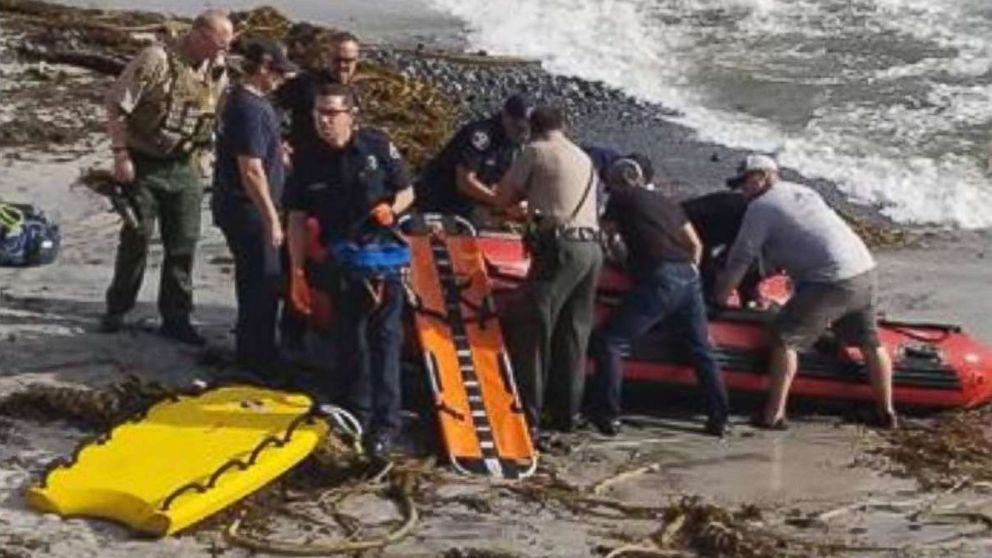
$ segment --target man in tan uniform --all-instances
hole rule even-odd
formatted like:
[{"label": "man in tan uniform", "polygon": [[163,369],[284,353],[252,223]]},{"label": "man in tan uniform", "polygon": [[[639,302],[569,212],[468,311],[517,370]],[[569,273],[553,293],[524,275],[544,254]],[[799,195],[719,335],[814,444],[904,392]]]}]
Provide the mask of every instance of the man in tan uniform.
[{"label": "man in tan uniform", "polygon": [[107,95],[108,132],[113,150],[115,178],[127,188],[137,207],[140,220],[139,227],[125,225],[121,230],[113,281],[107,292],[107,310],[101,321],[101,331],[112,333],[121,329],[124,314],[134,306],[144,275],[149,243],[157,217],[161,220],[160,229],[164,253],[158,304],[162,319],[162,334],[186,343],[201,345],[204,341],[190,323],[192,308],[192,264],[199,235],[202,192],[201,171],[196,163],[200,154],[211,148],[218,101],[227,84],[222,58],[233,38],[233,25],[224,13],[210,9],[197,17],[190,31],[172,43],[149,46],[139,53],[128,65]]},{"label": "man in tan uniform", "polygon": [[547,385],[551,383],[552,425],[562,431],[572,431],[580,407],[584,385],[586,348],[592,327],[596,287],[603,257],[600,249],[597,217],[596,174],[590,158],[564,134],[562,113],[553,108],[539,107],[529,116],[533,140],[523,151],[496,187],[496,206],[508,209],[524,200],[532,217],[534,233],[530,235],[531,266],[519,300],[507,317],[507,337],[527,416],[532,430],[539,428]]}]

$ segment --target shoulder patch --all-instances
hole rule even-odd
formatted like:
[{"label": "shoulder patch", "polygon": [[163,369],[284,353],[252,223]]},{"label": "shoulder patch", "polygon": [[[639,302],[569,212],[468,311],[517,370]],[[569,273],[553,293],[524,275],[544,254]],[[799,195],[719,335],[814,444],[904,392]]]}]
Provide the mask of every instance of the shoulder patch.
[{"label": "shoulder patch", "polygon": [[472,135],[470,140],[473,147],[474,147],[478,150],[482,151],[488,148],[491,143],[489,133],[483,130],[476,130]]},{"label": "shoulder patch", "polygon": [[371,154],[367,156],[366,162],[366,166],[367,170],[372,171],[377,170],[379,166],[377,157]]},{"label": "shoulder patch", "polygon": [[401,155],[398,149],[394,143],[390,141],[388,145],[389,153],[389,157],[394,160],[401,160]]},{"label": "shoulder patch", "polygon": [[366,139],[375,142],[389,142],[389,135],[384,131],[380,129],[371,127],[363,127],[365,126],[359,128],[359,133]]}]

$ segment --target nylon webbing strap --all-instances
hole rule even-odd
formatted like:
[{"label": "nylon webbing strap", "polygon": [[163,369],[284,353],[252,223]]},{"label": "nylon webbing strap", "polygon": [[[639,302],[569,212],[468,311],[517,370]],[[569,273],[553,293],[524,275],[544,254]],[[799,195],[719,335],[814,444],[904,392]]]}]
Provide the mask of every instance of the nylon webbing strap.
[{"label": "nylon webbing strap", "polygon": [[452,335],[452,340],[456,351],[458,364],[467,396],[472,422],[476,433],[483,458],[489,467],[499,467],[499,460],[491,424],[485,406],[481,387],[473,358],[462,308],[461,290],[457,283],[451,256],[446,243],[440,236],[432,233],[430,243],[432,253],[445,301],[447,322]]}]

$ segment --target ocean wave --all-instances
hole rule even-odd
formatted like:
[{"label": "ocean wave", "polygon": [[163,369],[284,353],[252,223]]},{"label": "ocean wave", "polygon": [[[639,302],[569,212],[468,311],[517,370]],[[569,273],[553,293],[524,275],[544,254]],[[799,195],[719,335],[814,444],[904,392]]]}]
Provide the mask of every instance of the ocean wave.
[{"label": "ocean wave", "polygon": [[992,186],[983,168],[987,135],[992,126],[992,14],[984,0],[941,2],[920,0],[430,0],[433,5],[467,22],[470,42],[477,48],[540,59],[550,72],[606,82],[640,98],[658,102],[683,114],[677,120],[695,129],[701,139],[776,153],[782,162],[810,176],[830,179],[855,200],[882,206],[884,213],[903,223],[952,225],[971,228],[992,226]]}]

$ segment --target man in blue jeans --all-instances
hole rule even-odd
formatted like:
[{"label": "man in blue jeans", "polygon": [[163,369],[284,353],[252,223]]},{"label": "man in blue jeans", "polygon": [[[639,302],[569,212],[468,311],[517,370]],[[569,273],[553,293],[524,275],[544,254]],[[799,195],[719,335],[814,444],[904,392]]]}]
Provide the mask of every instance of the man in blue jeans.
[{"label": "man in blue jeans", "polygon": [[[715,436],[724,436],[727,429],[728,404],[726,392],[708,337],[706,310],[698,268],[702,250],[702,244],[682,208],[659,192],[644,188],[643,173],[633,168],[628,172],[613,173],[618,179],[609,185],[610,198],[603,220],[618,230],[628,250],[630,267],[636,282],[634,289],[626,295],[617,311],[592,335],[592,350],[595,362],[595,373],[592,379],[590,420],[604,435],[616,435],[619,431],[622,379],[622,357],[632,341],[657,324],[669,318],[683,330],[682,338],[687,342],[694,362],[698,381],[704,393],[707,417],[704,431]],[[637,165],[636,161],[628,160],[617,164]]]}]

